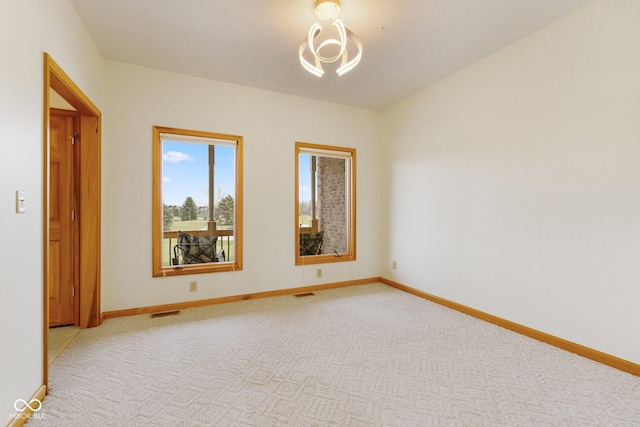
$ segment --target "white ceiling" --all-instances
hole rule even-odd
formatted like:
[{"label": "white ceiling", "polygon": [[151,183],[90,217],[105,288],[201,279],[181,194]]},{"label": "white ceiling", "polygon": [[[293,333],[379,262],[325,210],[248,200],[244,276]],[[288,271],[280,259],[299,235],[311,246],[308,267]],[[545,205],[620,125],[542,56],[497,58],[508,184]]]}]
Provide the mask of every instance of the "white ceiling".
[{"label": "white ceiling", "polygon": [[311,24],[317,20],[313,12],[314,0],[71,0],[104,58],[284,93],[372,109],[382,109],[587,4],[593,0],[344,0],[341,18],[347,27],[359,36],[363,44],[363,58],[355,69],[339,78],[335,72],[335,64],[326,65],[324,78],[315,77],[302,68],[298,59],[298,46],[305,37]]}]

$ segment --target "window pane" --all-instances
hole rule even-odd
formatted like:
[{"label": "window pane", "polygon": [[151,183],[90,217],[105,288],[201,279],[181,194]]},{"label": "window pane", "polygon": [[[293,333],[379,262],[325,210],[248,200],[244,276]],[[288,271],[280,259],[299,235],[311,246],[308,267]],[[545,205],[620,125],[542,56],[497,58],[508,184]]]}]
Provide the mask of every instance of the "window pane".
[{"label": "window pane", "polygon": [[239,165],[241,154],[241,138],[216,139],[227,135],[207,134],[202,132],[182,131],[165,128],[154,128],[154,151],[157,158],[154,164],[157,187],[154,192],[161,201],[154,201],[154,215],[160,218],[153,223],[159,225],[154,233],[154,275],[179,274],[198,272],[235,269],[241,269],[239,246],[238,203],[242,203],[238,193]]},{"label": "window pane", "polygon": [[296,264],[342,261],[355,259],[355,178],[352,174],[355,157],[355,150],[336,147],[319,146],[305,143],[296,143],[297,160],[298,190],[296,197],[298,230]]}]

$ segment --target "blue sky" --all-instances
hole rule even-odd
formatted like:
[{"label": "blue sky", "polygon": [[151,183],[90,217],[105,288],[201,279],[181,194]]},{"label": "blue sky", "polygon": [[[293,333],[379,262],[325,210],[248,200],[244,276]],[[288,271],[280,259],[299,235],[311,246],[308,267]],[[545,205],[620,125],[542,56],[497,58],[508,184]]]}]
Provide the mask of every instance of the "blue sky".
[{"label": "blue sky", "polygon": [[311,200],[311,185],[310,162],[310,157],[312,156],[301,154],[299,158],[299,202],[307,201]]},{"label": "blue sky", "polygon": [[[182,205],[188,195],[193,198],[198,206],[208,206],[208,145],[195,143],[172,142],[163,140],[163,203],[169,205]],[[229,146],[221,146],[215,145],[215,201],[219,198],[218,190],[222,189],[223,195],[229,194],[235,197],[234,173],[234,148]],[[299,166],[299,201],[310,201],[311,196],[310,155],[300,155]]]},{"label": "blue sky", "polygon": [[[162,166],[163,176],[163,203],[169,205],[182,205],[187,197],[191,196],[198,206],[208,206],[208,144],[173,142],[164,140],[163,145],[163,162]],[[221,189],[223,196],[229,194],[235,198],[234,147],[215,145],[215,171],[214,175],[215,183],[214,196],[216,202],[219,198],[218,190]]]}]

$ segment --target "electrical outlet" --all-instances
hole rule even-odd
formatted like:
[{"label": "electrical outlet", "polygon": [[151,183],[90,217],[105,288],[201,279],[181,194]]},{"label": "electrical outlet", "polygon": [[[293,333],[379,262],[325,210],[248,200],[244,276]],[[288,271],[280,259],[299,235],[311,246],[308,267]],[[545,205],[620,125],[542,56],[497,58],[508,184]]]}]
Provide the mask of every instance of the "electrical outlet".
[{"label": "electrical outlet", "polygon": [[397,261],[393,260],[392,263],[392,269],[396,270],[397,268]]},{"label": "electrical outlet", "polygon": [[322,278],[322,269],[317,269],[316,272],[316,277],[318,278]]},{"label": "electrical outlet", "polygon": [[190,292],[196,292],[197,290],[197,281],[190,281]]}]

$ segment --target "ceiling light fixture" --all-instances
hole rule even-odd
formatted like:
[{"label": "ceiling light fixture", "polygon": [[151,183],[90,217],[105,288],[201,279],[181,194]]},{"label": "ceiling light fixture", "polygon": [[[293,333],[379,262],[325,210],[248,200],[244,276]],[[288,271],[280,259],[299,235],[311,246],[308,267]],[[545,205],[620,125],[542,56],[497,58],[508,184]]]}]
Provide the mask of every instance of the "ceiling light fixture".
[{"label": "ceiling light fixture", "polygon": [[[301,44],[299,48],[299,55],[301,64],[304,69],[321,78],[324,73],[321,63],[331,63],[341,59],[341,63],[336,72],[340,76],[353,69],[359,62],[362,56],[362,44],[360,40],[353,32],[346,28],[340,19],[338,19],[341,11],[341,4],[340,0],[317,0],[315,4],[315,13],[317,17],[324,20],[328,20],[338,33],[338,38],[328,38],[321,42],[317,40],[322,30],[322,26],[315,22],[311,27],[307,37]],[[305,54],[308,48],[313,56],[313,63],[306,59]],[[349,61],[349,49],[353,52],[354,48],[357,52]],[[322,54],[323,49],[326,53],[327,49],[334,50],[333,54]]]}]

